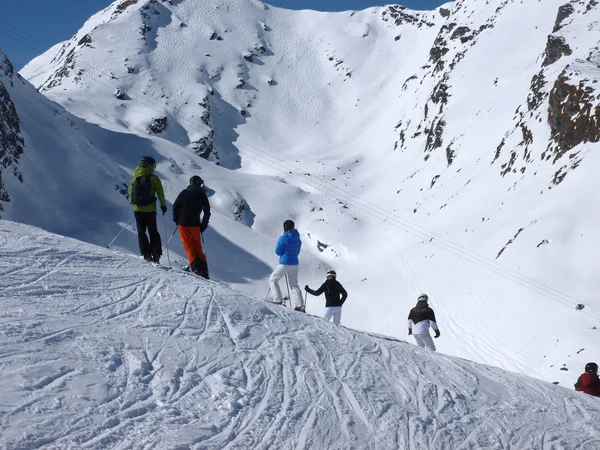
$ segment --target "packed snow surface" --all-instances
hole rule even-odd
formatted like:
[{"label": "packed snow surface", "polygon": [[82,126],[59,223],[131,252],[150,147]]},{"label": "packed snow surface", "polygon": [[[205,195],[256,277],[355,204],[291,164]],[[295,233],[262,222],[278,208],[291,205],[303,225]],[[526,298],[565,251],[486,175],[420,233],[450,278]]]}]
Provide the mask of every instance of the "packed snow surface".
[{"label": "packed snow surface", "polygon": [[[408,340],[405,318],[421,292],[428,293],[443,335],[436,342],[438,351],[571,387],[587,361],[600,360],[600,212],[596,190],[600,157],[597,127],[600,7],[597,1],[529,0],[457,1],[432,11],[418,12],[392,6],[337,13],[283,10],[255,1],[222,0],[120,1],[91,17],[72,39],[40,56],[21,72],[40,92],[23,80],[4,80],[20,121],[25,147],[17,165],[3,169],[2,178],[11,201],[3,203],[2,217],[95,244],[106,245],[131,217],[131,207],[124,193],[140,156],[155,156],[169,207],[193,174],[205,179],[214,213],[204,239],[212,277],[246,294],[263,298],[268,290],[267,278],[278,261],[273,251],[284,220],[293,218],[301,235],[300,284],[317,288],[332,267],[349,293],[341,321],[345,326]],[[138,253],[135,231],[131,225],[113,245],[122,253]],[[169,245],[173,267],[180,266],[185,254],[176,235]],[[165,241],[175,228],[168,215],[159,218],[159,227]],[[308,313],[321,314],[324,300],[308,297]]]},{"label": "packed snow surface", "polygon": [[0,447],[7,449],[44,448],[113,449],[453,449],[600,449],[600,399],[527,377],[424,350],[395,339],[359,332],[244,295],[222,284],[153,266],[140,259],[4,220],[0,225],[0,360]]}]

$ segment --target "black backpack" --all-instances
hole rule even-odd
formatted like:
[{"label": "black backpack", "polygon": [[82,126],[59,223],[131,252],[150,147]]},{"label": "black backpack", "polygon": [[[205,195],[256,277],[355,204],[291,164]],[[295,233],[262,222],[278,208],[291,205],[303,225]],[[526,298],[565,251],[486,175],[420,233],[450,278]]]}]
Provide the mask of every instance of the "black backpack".
[{"label": "black backpack", "polygon": [[147,206],[152,204],[156,202],[156,199],[153,194],[152,189],[152,185],[151,181],[150,176],[146,175],[147,176],[141,176],[136,178],[133,185],[133,196],[132,200],[135,205],[140,206]]}]

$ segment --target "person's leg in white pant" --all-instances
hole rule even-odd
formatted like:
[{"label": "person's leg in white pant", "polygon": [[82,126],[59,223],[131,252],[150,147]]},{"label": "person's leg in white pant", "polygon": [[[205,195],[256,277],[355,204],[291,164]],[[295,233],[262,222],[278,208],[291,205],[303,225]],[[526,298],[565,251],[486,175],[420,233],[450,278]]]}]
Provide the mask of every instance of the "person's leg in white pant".
[{"label": "person's leg in white pant", "polygon": [[341,321],[342,307],[332,307],[333,311],[333,320],[334,324],[339,325]]},{"label": "person's leg in white pant", "polygon": [[298,279],[299,265],[290,265],[286,267],[291,295],[295,308],[304,307],[303,302],[302,293],[298,284]]},{"label": "person's leg in white pant", "polygon": [[271,287],[272,297],[274,302],[281,303],[283,300],[280,288],[278,282],[286,273],[286,265],[279,264],[272,273],[269,279],[270,289]]},{"label": "person's leg in white pant", "polygon": [[432,337],[428,334],[414,334],[415,341],[416,341],[418,346],[422,348],[426,348],[432,351],[436,351],[436,348],[433,341]]},{"label": "person's leg in white pant", "polygon": [[341,320],[341,307],[326,307],[324,313],[323,318],[327,321],[329,321],[332,317],[333,319],[334,324],[339,325]]}]

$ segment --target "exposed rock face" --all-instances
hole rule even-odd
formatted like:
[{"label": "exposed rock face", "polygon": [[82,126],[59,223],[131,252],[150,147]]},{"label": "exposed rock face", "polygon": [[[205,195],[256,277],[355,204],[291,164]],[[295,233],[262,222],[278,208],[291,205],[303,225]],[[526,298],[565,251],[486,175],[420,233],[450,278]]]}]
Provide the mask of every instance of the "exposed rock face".
[{"label": "exposed rock face", "polygon": [[238,222],[250,227],[253,225],[255,216],[247,202],[239,193],[232,193],[233,199],[231,206],[232,214],[234,219]]},{"label": "exposed rock face", "polygon": [[382,18],[386,21],[390,18],[399,26],[403,24],[414,24],[419,27],[432,27],[436,25],[434,24],[418,13],[400,5],[393,5],[388,7],[382,14]]},{"label": "exposed rock face", "polygon": [[[562,182],[568,173],[579,166],[584,155],[579,151],[570,151],[580,144],[600,141],[600,109],[597,92],[599,79],[596,75],[598,64],[597,58],[598,48],[592,49],[585,61],[581,57],[581,48],[571,48],[562,34],[571,38],[573,29],[594,29],[596,23],[591,19],[584,18],[588,11],[587,6],[582,2],[572,1],[559,7],[552,34],[547,37],[546,48],[540,58],[540,70],[532,78],[527,100],[516,109],[514,119],[514,129],[507,133],[495,152],[494,163],[506,150],[501,167],[500,175],[505,176],[510,174],[521,175],[525,173],[530,162],[540,160],[557,166],[554,174],[549,181],[549,188]],[[550,141],[546,135],[541,135],[538,124],[547,123],[550,129]],[[573,57],[574,49],[578,51],[579,57]]]},{"label": "exposed rock face", "polygon": [[572,50],[571,49],[562,36],[558,36],[550,35],[547,42],[545,53],[545,58],[542,64],[543,67],[545,67],[555,63],[563,56],[568,56],[572,54]]},{"label": "exposed rock face", "polygon": [[532,79],[530,87],[530,93],[527,99],[528,111],[533,111],[537,109],[545,99],[548,95],[542,90],[546,86],[546,82],[544,72],[540,70]]},{"label": "exposed rock face", "polygon": [[214,133],[211,118],[211,105],[209,97],[205,96],[199,104],[204,110],[201,114],[201,121],[209,130],[204,136],[191,143],[190,148],[199,156],[220,166],[220,163],[219,155],[214,144]]},{"label": "exposed rock face", "polygon": [[[11,62],[5,57],[5,55],[0,52],[0,75],[3,75],[9,82],[12,86],[12,79],[14,75],[14,69]],[[0,80],[1,82],[1,77]]]},{"label": "exposed rock face", "polygon": [[139,0],[125,0],[121,1],[116,8],[114,14],[113,12],[113,17],[122,13],[123,12],[129,7],[139,2]]},{"label": "exposed rock face", "polygon": [[600,106],[594,89],[588,84],[590,80],[582,80],[574,85],[564,70],[554,84],[549,96],[548,121],[551,128],[551,138],[554,144],[554,161],[579,144],[589,142],[600,142]]},{"label": "exposed rock face", "polygon": [[441,147],[443,144],[442,137],[444,129],[446,122],[441,119],[433,124],[431,128],[426,129],[427,137],[426,145],[425,150],[429,152],[436,149]]},{"label": "exposed rock face", "polygon": [[211,130],[206,136],[199,139],[193,142],[190,147],[194,152],[194,153],[203,158],[208,160],[213,161],[218,165],[220,165],[214,144],[213,139],[215,133]]},{"label": "exposed rock face", "polygon": [[557,16],[554,27],[552,32],[555,33],[561,29],[565,20],[572,14],[574,13],[574,7],[570,3],[566,3],[568,4],[563,5],[559,8]]},{"label": "exposed rock face", "polygon": [[4,185],[3,180],[9,171],[21,181],[23,181],[21,173],[17,170],[17,164],[20,156],[23,152],[24,144],[24,139],[21,134],[21,130],[19,118],[14,104],[11,99],[5,83],[12,87],[13,82],[14,70],[12,64],[8,61],[4,55],[0,53],[0,211],[3,211],[2,202],[10,202],[10,197]]},{"label": "exposed rock face", "polygon": [[55,59],[62,59],[66,52],[66,55],[60,69],[53,73],[39,88],[40,91],[46,91],[58,86],[62,83],[63,79],[68,77],[75,67],[75,53],[76,49],[75,47],[69,48],[68,43],[59,52]]},{"label": "exposed rock face", "polygon": [[122,89],[118,88],[117,89],[114,94],[115,98],[119,100],[124,100],[126,97],[125,93]]},{"label": "exposed rock face", "polygon": [[167,117],[163,117],[155,119],[154,119],[149,126],[149,131],[155,134],[157,134],[161,133],[166,129],[168,121]]}]

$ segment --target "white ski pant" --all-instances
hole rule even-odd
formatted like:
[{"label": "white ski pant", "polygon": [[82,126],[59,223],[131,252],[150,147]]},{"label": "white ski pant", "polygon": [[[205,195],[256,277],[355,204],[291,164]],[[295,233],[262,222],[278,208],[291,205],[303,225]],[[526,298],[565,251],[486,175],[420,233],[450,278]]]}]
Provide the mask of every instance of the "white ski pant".
[{"label": "white ski pant", "polygon": [[283,300],[282,294],[279,285],[278,281],[286,275],[287,275],[293,303],[294,303],[294,307],[303,307],[302,293],[298,284],[298,277],[299,265],[287,265],[279,264],[275,269],[269,278],[269,282],[274,302],[282,302]]},{"label": "white ski pant", "polygon": [[425,334],[413,334],[413,335],[418,346],[422,348],[426,348],[432,351],[436,351],[436,347],[435,346],[432,338],[429,333]]},{"label": "white ski pant", "polygon": [[330,321],[331,317],[333,320],[334,324],[339,325],[341,320],[342,307],[326,307],[323,315],[323,319],[325,319],[325,321]]}]

